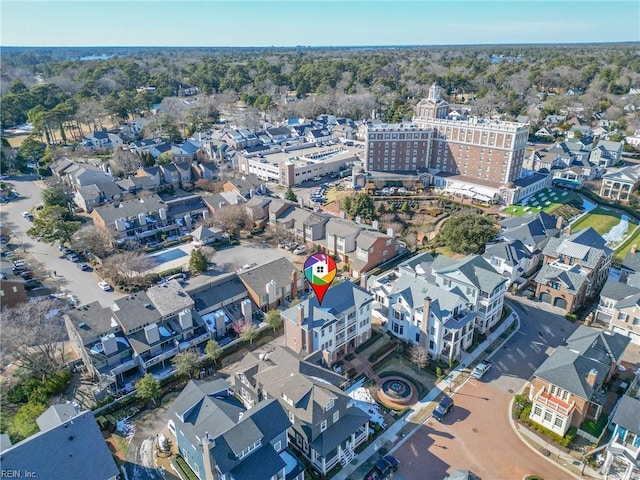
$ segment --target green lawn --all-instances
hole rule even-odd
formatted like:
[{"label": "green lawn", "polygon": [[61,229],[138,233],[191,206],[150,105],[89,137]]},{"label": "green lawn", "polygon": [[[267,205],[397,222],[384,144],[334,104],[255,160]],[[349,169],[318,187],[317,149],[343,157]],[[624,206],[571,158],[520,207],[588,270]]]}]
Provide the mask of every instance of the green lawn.
[{"label": "green lawn", "polygon": [[[572,230],[577,231],[591,227],[602,235],[608,232],[616,225],[620,222],[620,217],[624,212],[607,207],[599,206],[572,225]],[[630,231],[636,226],[629,221]]]},{"label": "green lawn", "polygon": [[614,254],[613,258],[613,262],[618,264],[622,263],[631,248],[635,244],[640,244],[640,228],[635,231],[632,237],[626,240]]},{"label": "green lawn", "polygon": [[[504,212],[509,215],[516,216],[521,216],[532,213],[543,211],[550,214],[562,206],[574,200],[581,204],[582,200],[580,196],[574,192],[570,192],[563,196],[563,190],[555,189],[546,189],[530,197],[526,205],[514,205],[506,208]],[[556,195],[555,200],[552,195],[555,193]],[[542,199],[546,196],[546,200]],[[537,201],[537,205],[533,204]],[[545,204],[549,201],[549,205]]]}]

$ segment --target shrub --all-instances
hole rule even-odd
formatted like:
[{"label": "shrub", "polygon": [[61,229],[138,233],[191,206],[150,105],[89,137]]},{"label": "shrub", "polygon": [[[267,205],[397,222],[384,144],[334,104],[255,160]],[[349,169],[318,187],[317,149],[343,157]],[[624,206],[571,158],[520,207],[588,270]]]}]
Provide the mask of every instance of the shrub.
[{"label": "shrub", "polygon": [[576,321],[578,317],[576,314],[572,313],[568,313],[565,315],[565,319],[573,323],[574,322]]}]

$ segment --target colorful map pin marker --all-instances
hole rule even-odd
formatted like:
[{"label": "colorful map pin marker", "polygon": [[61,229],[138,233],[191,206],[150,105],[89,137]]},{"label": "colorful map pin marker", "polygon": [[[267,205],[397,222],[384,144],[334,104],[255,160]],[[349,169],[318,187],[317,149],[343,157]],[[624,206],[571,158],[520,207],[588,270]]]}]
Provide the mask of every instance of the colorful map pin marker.
[{"label": "colorful map pin marker", "polygon": [[334,279],[337,271],[335,261],[328,254],[316,253],[307,258],[304,265],[304,273],[306,278],[309,282],[317,297],[320,305],[327,290]]}]

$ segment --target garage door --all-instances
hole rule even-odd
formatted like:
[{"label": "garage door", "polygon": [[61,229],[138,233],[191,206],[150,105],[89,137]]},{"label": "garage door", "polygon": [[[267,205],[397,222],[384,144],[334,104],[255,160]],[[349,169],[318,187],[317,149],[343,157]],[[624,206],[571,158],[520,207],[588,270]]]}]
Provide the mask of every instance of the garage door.
[{"label": "garage door", "polygon": [[554,300],[553,305],[556,307],[566,309],[567,305],[567,303],[566,299],[559,297],[558,297]]},{"label": "garage door", "polygon": [[540,294],[540,301],[551,304],[552,300],[552,298],[550,294],[546,292],[544,292]]}]

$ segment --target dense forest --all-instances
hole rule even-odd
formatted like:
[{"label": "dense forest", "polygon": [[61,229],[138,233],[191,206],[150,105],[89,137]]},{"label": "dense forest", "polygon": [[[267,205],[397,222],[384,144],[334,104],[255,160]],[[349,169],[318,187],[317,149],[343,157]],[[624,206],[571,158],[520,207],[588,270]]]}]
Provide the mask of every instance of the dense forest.
[{"label": "dense forest", "polygon": [[[440,83],[452,100],[469,105],[477,114],[501,113],[510,118],[527,114],[534,125],[544,115],[557,112],[568,103],[584,107],[584,117],[589,118],[594,112],[605,112],[610,120],[617,121],[623,114],[623,107],[630,102],[638,103],[640,95],[625,97],[630,88],[640,87],[640,49],[638,44],[606,44],[602,45],[540,46],[475,46],[463,47],[240,49],[175,48],[171,49],[141,48],[68,49],[60,48],[4,48],[2,58],[1,122],[3,129],[29,121],[48,143],[66,143],[77,139],[80,122],[99,129],[107,117],[115,124],[150,110],[155,103],[168,102],[163,118],[155,120],[159,131],[178,138],[201,128],[238,100],[251,107],[244,120],[248,127],[258,126],[265,119],[296,115],[310,117],[330,113],[359,120],[370,117],[375,111],[384,121],[395,122],[412,116],[412,107],[423,97],[432,82]],[[198,108],[187,109],[169,99],[188,87],[198,87]],[[582,89],[584,94],[568,99],[563,95],[567,88]],[[629,129],[638,128],[636,115],[631,124],[621,125]]]}]

